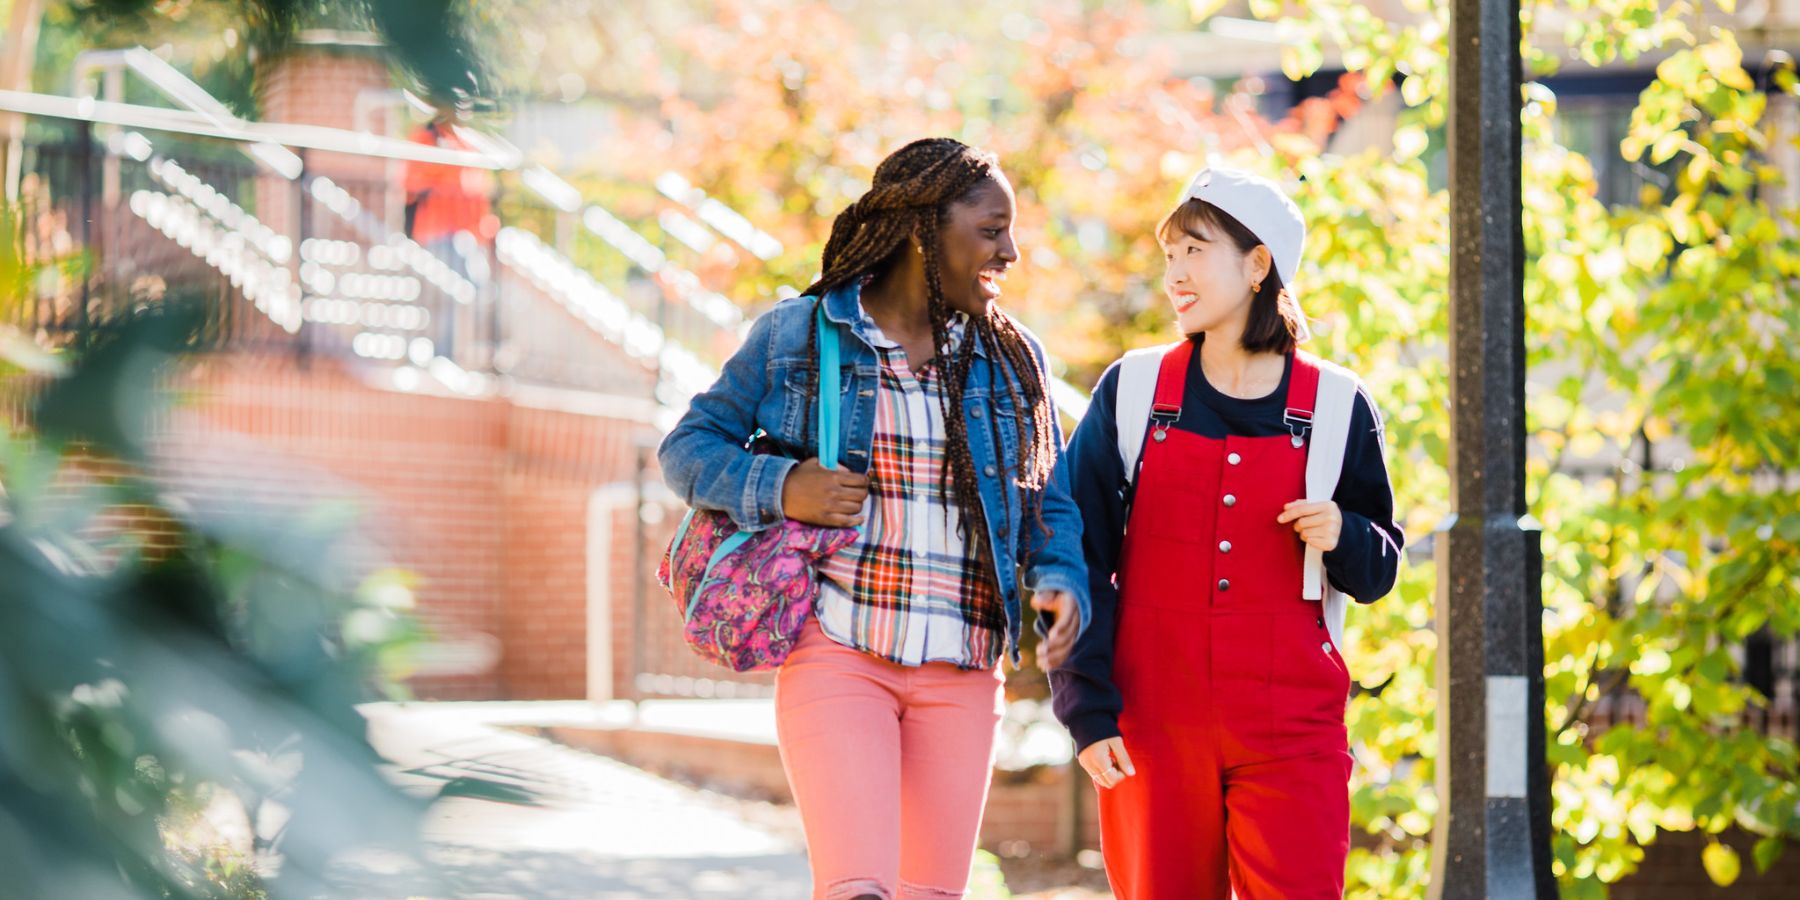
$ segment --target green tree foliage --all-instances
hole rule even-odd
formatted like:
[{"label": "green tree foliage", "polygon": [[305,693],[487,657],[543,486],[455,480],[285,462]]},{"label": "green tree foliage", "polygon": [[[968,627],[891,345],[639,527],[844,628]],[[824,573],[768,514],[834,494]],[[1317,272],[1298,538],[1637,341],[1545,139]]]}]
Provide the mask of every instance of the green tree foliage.
[{"label": "green tree foliage", "polygon": [[[28,397],[30,428],[0,435],[0,828],[0,863],[9,896],[86,898],[315,896],[324,890],[337,853],[373,846],[412,851],[420,806],[384,781],[355,705],[394,683],[417,631],[396,602],[408,596],[403,574],[366,568],[344,510],[327,508],[299,517],[233,501],[191,502],[144,474],[151,459],[147,425],[162,413],[169,395],[158,388],[177,355],[192,351],[195,319],[176,308],[97,324],[98,338],[71,360],[53,361],[11,339],[3,347],[9,363],[24,365],[4,382],[9,407]],[[221,845],[193,837],[202,809],[222,802],[257,828],[251,846]],[[13,226],[0,244],[0,305],[12,311],[35,263],[22,260]],[[269,811],[286,817],[272,832]],[[265,863],[279,859],[277,878]]]},{"label": "green tree foliage", "polygon": [[181,63],[212,93],[246,116],[254,110],[253,83],[256,61],[285,51],[303,28],[375,33],[383,39],[399,74],[422,93],[490,100],[495,95],[487,61],[476,52],[471,23],[473,4],[459,0],[231,0],[166,2],[162,0],[64,0],[47,4],[36,77],[40,87],[58,92],[67,90],[68,65],[76,53],[84,49],[156,45],[165,41],[180,45]]}]

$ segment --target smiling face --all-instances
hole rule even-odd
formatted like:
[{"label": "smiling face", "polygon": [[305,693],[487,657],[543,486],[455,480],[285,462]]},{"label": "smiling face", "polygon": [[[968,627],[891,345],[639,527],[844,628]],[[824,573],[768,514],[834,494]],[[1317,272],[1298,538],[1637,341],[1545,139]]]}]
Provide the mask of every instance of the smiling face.
[{"label": "smiling face", "polygon": [[940,224],[939,277],[944,300],[949,307],[978,319],[986,316],[989,308],[1001,295],[1000,284],[1007,270],[1019,257],[1011,232],[1016,205],[1013,189],[998,170],[978,183],[960,199],[948,204],[945,220]]},{"label": "smiling face", "polygon": [[1255,295],[1252,287],[1270,278],[1271,258],[1267,247],[1258,243],[1243,249],[1226,231],[1218,217],[1224,214],[1199,201],[1189,201],[1168,218],[1158,233],[1165,258],[1164,286],[1183,334],[1228,332],[1241,335],[1249,319]]}]

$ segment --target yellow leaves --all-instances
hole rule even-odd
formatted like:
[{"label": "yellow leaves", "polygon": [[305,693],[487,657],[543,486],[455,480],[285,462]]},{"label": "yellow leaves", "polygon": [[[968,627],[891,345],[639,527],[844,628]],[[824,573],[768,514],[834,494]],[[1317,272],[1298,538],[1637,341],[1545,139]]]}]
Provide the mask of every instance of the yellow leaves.
[{"label": "yellow leaves", "polygon": [[1666,651],[1659,648],[1647,648],[1632,662],[1630,668],[1633,673],[1642,676],[1649,676],[1663,674],[1671,668],[1672,662],[1670,656]]},{"label": "yellow leaves", "polygon": [[1667,161],[1680,151],[1687,142],[1687,135],[1679,130],[1672,130],[1659,136],[1651,146],[1650,157],[1652,163],[1659,165]]},{"label": "yellow leaves", "polygon": [[1633,267],[1646,272],[1657,272],[1672,246],[1666,231],[1651,223],[1645,222],[1630,227],[1626,232],[1624,240],[1624,251],[1626,258]]},{"label": "yellow leaves", "polygon": [[1431,829],[1431,818],[1415,807],[1403,812],[1395,818],[1395,824],[1408,834],[1415,836],[1423,836],[1429,833]]},{"label": "yellow leaves", "polygon": [[1702,210],[1696,215],[1697,223],[1705,237],[1710,238],[1720,233],[1721,229],[1717,220],[1709,210]]},{"label": "yellow leaves", "polygon": [[1225,4],[1225,0],[1189,0],[1189,11],[1191,18],[1194,22],[1200,22],[1217,13]]},{"label": "yellow leaves", "polygon": [[1538,262],[1539,273],[1554,284],[1566,285],[1573,281],[1578,271],[1578,267],[1574,258],[1562,253],[1545,253]]},{"label": "yellow leaves", "polygon": [[1697,48],[1697,53],[1707,72],[1725,86],[1742,91],[1754,91],[1754,85],[1746,71],[1741,67],[1742,53],[1731,31],[1718,28],[1713,28],[1714,40]]},{"label": "yellow leaves", "polygon": [[1655,839],[1658,827],[1656,806],[1649,803],[1634,803],[1628,809],[1626,817],[1626,826],[1638,843],[1646,845]]},{"label": "yellow leaves", "polygon": [[1695,243],[1692,239],[1694,232],[1693,211],[1697,201],[1693,194],[1683,194],[1662,211],[1668,228],[1668,233],[1675,241],[1685,244]]},{"label": "yellow leaves", "polygon": [[1690,183],[1699,184],[1705,180],[1714,167],[1715,162],[1710,154],[1702,151],[1695,153],[1686,168],[1685,177]]},{"label": "yellow leaves", "polygon": [[1714,883],[1724,887],[1735,883],[1741,872],[1741,860],[1736,850],[1722,843],[1712,842],[1702,851],[1702,860],[1705,870]]},{"label": "yellow leaves", "polygon": [[1585,267],[1590,278],[1600,284],[1609,284],[1624,274],[1626,266],[1626,257],[1618,247],[1608,247],[1599,253],[1591,255],[1585,260]]},{"label": "yellow leaves", "polygon": [[1616,787],[1620,777],[1620,765],[1617,757],[1613,755],[1596,753],[1589,758],[1588,765],[1589,772],[1609,787]]},{"label": "yellow leaves", "polygon": [[1399,128],[1394,134],[1394,160],[1398,162],[1408,162],[1418,158],[1428,146],[1429,138],[1424,128],[1414,125]]},{"label": "yellow leaves", "polygon": [[1675,710],[1685,712],[1692,703],[1693,691],[1689,685],[1675,680],[1663,681],[1661,692],[1666,700]]},{"label": "yellow leaves", "polygon": [[1429,99],[1431,83],[1423,74],[1409,74],[1403,80],[1401,86],[1402,99],[1408,107],[1417,107]]},{"label": "yellow leaves", "polygon": [[1304,41],[1283,46],[1281,53],[1281,67],[1284,74],[1291,80],[1297,81],[1310,75],[1317,71],[1323,61],[1323,53],[1316,41]]},{"label": "yellow leaves", "polygon": [[1606,450],[1607,442],[1604,436],[1597,432],[1591,431],[1584,431],[1577,434],[1571,439],[1569,449],[1572,454],[1578,458],[1591,458],[1599,455]]},{"label": "yellow leaves", "polygon": [[1635,163],[1640,159],[1648,144],[1648,140],[1635,133],[1628,136],[1621,141],[1620,148],[1621,157],[1626,161]]},{"label": "yellow leaves", "polygon": [[1317,155],[1321,149],[1318,143],[1303,133],[1295,132],[1278,132],[1269,137],[1270,144],[1280,153],[1289,158],[1298,157],[1303,158]]},{"label": "yellow leaves", "polygon": [[1669,440],[1673,435],[1673,428],[1668,418],[1661,416],[1652,416],[1645,419],[1643,427],[1646,437],[1651,441],[1660,443]]},{"label": "yellow leaves", "polygon": [[1271,20],[1280,14],[1282,5],[1281,0],[1250,0],[1249,7],[1252,16],[1260,20]]},{"label": "yellow leaves", "polygon": [[1703,70],[1704,63],[1691,51],[1684,51],[1673,54],[1658,65],[1656,71],[1658,79],[1678,89],[1685,89],[1696,81]]}]

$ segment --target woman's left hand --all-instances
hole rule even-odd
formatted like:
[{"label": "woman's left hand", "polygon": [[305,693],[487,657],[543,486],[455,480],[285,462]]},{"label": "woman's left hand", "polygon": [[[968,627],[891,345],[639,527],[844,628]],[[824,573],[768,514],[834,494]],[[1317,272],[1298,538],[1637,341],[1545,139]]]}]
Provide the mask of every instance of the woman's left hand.
[{"label": "woman's left hand", "polygon": [[1064,591],[1035,592],[1031,599],[1032,607],[1042,613],[1050,613],[1054,620],[1046,635],[1037,647],[1036,655],[1039,668],[1047,673],[1061,665],[1066,659],[1080,630],[1080,609],[1075,597]]},{"label": "woman's left hand", "polygon": [[1295,530],[1305,543],[1324,552],[1332,551],[1338,544],[1343,522],[1341,511],[1335,502],[1295,500],[1286,504],[1277,521],[1281,523],[1292,523]]}]

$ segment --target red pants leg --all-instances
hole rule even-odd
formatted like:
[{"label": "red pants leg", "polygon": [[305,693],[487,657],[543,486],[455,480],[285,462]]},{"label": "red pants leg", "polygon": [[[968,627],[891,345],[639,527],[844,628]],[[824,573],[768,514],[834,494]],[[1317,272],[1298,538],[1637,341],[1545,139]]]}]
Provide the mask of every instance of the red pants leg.
[{"label": "red pants leg", "polygon": [[1353,760],[1346,749],[1314,755],[1242,766],[1229,773],[1225,790],[1226,824],[1232,883],[1239,900],[1295,900],[1342,897],[1350,838],[1348,782]]},{"label": "red pants leg", "polygon": [[1193,762],[1160,758],[1153,752],[1136,752],[1126,740],[1137,774],[1109,790],[1099,789],[1101,845],[1111,889],[1118,900],[1227,900],[1231,894],[1227,874],[1225,805],[1219,778],[1199,776]]},{"label": "red pants leg", "polygon": [[1350,679],[1326,631],[1314,616],[1289,612],[1262,617],[1268,654],[1280,663],[1267,669],[1267,699],[1273,712],[1249,753],[1227,755],[1224,795],[1232,881],[1239,900],[1342,897],[1350,839],[1349,782],[1353,760],[1347,748],[1344,714]]},{"label": "red pants leg", "polygon": [[1226,870],[1225,815],[1221,758],[1214,723],[1214,693],[1206,688],[1205,649],[1209,629],[1206,618],[1197,619],[1184,609],[1161,607],[1147,597],[1121,615],[1119,639],[1123,650],[1114,671],[1126,700],[1119,725],[1136,773],[1111,789],[1098,789],[1102,849],[1111,887],[1120,900],[1225,900],[1231,895]]}]

